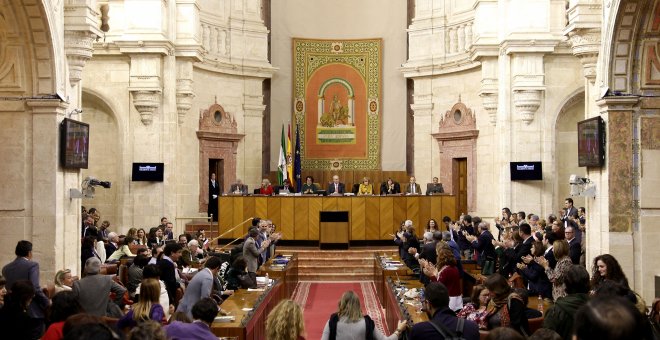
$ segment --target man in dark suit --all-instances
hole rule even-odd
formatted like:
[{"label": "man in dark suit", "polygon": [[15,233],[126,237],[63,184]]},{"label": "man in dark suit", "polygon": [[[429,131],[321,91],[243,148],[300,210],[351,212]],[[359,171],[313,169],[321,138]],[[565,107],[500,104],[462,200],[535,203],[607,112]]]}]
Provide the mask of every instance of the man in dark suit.
[{"label": "man in dark suit", "polygon": [[380,188],[380,195],[385,195],[398,194],[401,192],[399,183],[394,181],[390,178],[385,182],[383,182]]},{"label": "man in dark suit", "polygon": [[416,178],[413,176],[410,177],[410,182],[406,184],[405,191],[406,194],[423,194],[420,186],[417,182],[416,184]]},{"label": "man in dark suit", "polygon": [[208,194],[209,192],[208,205],[208,216],[212,216],[213,221],[218,221],[218,198],[220,194],[220,190],[218,182],[216,181],[216,177],[215,173],[212,173],[209,183],[209,187]]},{"label": "man in dark suit", "polygon": [[15,249],[16,259],[2,268],[2,274],[6,281],[5,285],[9,290],[16,281],[27,280],[31,281],[35,291],[35,295],[32,299],[27,311],[30,317],[35,323],[33,338],[40,338],[45,330],[44,318],[46,309],[49,304],[49,300],[45,295],[39,285],[39,264],[32,260],[32,243],[26,240],[18,241]]},{"label": "man in dark suit", "polygon": [[576,214],[578,213],[577,209],[573,206],[573,202],[572,198],[568,197],[570,198],[566,198],[564,204],[564,208],[565,214],[560,217],[562,221],[564,221],[568,220],[570,215]]},{"label": "man in dark suit", "polygon": [[565,230],[566,239],[569,245],[569,256],[573,264],[579,265],[580,263],[581,249],[581,245],[579,241],[575,236],[575,228],[569,225]]},{"label": "man in dark suit", "polygon": [[178,275],[176,271],[177,270],[174,264],[178,261],[182,253],[182,246],[176,243],[170,243],[165,246],[162,257],[157,264],[161,273],[160,278],[165,284],[170,303],[174,303],[177,289],[180,287],[180,279],[176,280]]},{"label": "man in dark suit", "polygon": [[229,194],[242,195],[247,195],[248,193],[248,186],[244,184],[243,184],[241,179],[237,179],[235,184],[231,184]]},{"label": "man in dark suit", "polygon": [[557,261],[554,255],[553,248],[553,244],[557,239],[557,235],[553,232],[549,232],[545,234],[542,242],[546,246],[546,250],[544,254],[544,257],[547,261],[550,267],[550,268],[554,269],[557,263]]},{"label": "man in dark suit", "polygon": [[[449,308],[449,297],[447,288],[441,283],[437,282],[433,282],[426,286],[425,293],[425,298],[422,302],[422,306],[428,317],[429,321],[417,323],[412,327],[409,338],[411,340],[417,340],[438,339],[442,338],[437,329],[430,323],[434,323],[438,327],[443,328],[456,335],[457,326],[459,318]],[[472,321],[461,319],[465,321],[462,328],[462,337],[469,340],[477,340],[480,338],[478,325]]]},{"label": "man in dark suit", "polygon": [[439,181],[438,177],[433,177],[433,182],[428,184],[427,186],[426,195],[433,195],[443,193],[444,191],[442,184]]},{"label": "man in dark suit", "polygon": [[342,195],[345,191],[345,184],[340,182],[339,180],[339,176],[338,175],[334,175],[333,177],[333,181],[329,184],[327,191],[328,194]]},{"label": "man in dark suit", "polygon": [[529,255],[531,255],[531,250],[532,244],[534,240],[531,234],[531,226],[526,223],[522,223],[519,227],[519,233],[523,241],[520,247],[517,251],[515,261],[518,263],[522,263],[522,257]]},{"label": "man in dark suit", "polygon": [[483,266],[483,261],[489,260],[490,261],[495,261],[497,256],[495,250],[495,248],[492,242],[494,238],[489,230],[489,226],[488,222],[480,222],[478,228],[480,233],[478,237],[474,236],[467,236],[468,241],[470,241],[472,248],[478,252],[479,256],[479,261]]},{"label": "man in dark suit", "polygon": [[292,185],[289,179],[284,179],[283,184],[283,185],[275,187],[275,194],[284,194],[295,193],[295,190]]}]

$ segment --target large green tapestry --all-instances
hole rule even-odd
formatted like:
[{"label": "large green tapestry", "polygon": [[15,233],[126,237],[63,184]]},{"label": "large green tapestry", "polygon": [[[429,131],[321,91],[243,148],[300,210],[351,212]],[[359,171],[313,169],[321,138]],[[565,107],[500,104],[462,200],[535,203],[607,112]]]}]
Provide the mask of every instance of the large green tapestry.
[{"label": "large green tapestry", "polygon": [[319,170],[380,170],[380,101],[382,81],[381,61],[382,51],[382,39],[350,40],[317,40],[293,38],[293,86],[294,118],[300,129],[302,169]]}]

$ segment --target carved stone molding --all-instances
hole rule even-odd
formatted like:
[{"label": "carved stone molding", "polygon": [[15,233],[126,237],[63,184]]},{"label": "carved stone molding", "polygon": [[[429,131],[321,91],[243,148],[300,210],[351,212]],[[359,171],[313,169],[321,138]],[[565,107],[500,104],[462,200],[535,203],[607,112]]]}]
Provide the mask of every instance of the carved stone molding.
[{"label": "carved stone molding", "polygon": [[77,84],[82,78],[82,71],[87,61],[92,57],[94,49],[93,44],[97,36],[95,33],[88,31],[77,31],[65,30],[64,36],[65,40],[65,51],[69,68],[69,79],[72,85]]},{"label": "carved stone molding", "polygon": [[478,95],[482,98],[483,109],[488,113],[489,118],[489,122],[494,126],[496,126],[497,119],[498,99],[498,94],[494,92],[482,92]]},{"label": "carved stone molding", "polygon": [[567,33],[569,40],[572,47],[573,55],[580,59],[581,63],[582,63],[584,76],[592,83],[594,83],[596,78],[596,67],[600,44],[600,37],[601,33],[600,29],[576,29]]},{"label": "carved stone molding", "polygon": [[517,112],[521,118],[526,124],[530,124],[534,120],[534,116],[536,112],[540,106],[541,102],[542,92],[541,90],[516,90],[513,95],[514,103]]},{"label": "carved stone molding", "polygon": [[192,106],[192,103],[195,96],[194,93],[190,92],[181,91],[177,91],[176,98],[177,105],[178,121],[179,124],[183,124],[185,120],[185,116]]},{"label": "carved stone molding", "polygon": [[149,126],[153,121],[153,115],[156,111],[160,105],[162,92],[159,90],[130,90],[133,100],[133,104],[140,114],[140,117],[143,124]]}]

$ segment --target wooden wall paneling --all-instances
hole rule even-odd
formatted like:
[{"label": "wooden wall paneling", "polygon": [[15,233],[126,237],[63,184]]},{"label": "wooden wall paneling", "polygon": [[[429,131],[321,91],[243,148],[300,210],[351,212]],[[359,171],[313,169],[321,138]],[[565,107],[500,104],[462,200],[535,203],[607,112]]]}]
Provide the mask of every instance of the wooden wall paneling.
[{"label": "wooden wall paneling", "polygon": [[428,222],[431,217],[431,197],[429,196],[422,196],[424,197],[420,197],[419,208],[419,221],[421,228],[422,226],[421,231],[422,233],[426,228],[426,226]]},{"label": "wooden wall paneling", "polygon": [[398,227],[399,224],[407,219],[407,198],[405,197],[396,197],[399,199],[394,199],[393,206],[393,210],[394,224]]},{"label": "wooden wall paneling", "polygon": [[[268,213],[268,204],[269,198],[267,197],[254,197],[255,205],[254,203],[255,207],[254,215],[245,217],[255,217],[266,218],[269,216]],[[251,225],[252,224],[247,224],[245,227],[246,233]]]},{"label": "wooden wall paneling", "polygon": [[455,196],[442,196],[442,212],[443,216],[445,215],[449,216],[453,221],[458,220],[457,209],[456,204],[457,204]]},{"label": "wooden wall paneling", "polygon": [[[248,218],[257,216],[255,212],[256,202],[256,201],[255,197],[244,197],[243,210],[243,218],[241,222]],[[252,224],[252,221],[248,221],[250,222],[246,222],[240,229],[243,231],[242,235],[246,234],[249,228]]]},{"label": "wooden wall paneling", "polygon": [[220,196],[218,200],[219,207],[218,212],[218,223],[221,234],[227,231],[231,228],[233,220],[234,199],[230,197],[224,197]]},{"label": "wooden wall paneling", "polygon": [[441,221],[444,216],[442,209],[442,199],[431,199],[430,201],[431,217],[435,219],[438,224],[439,224],[443,223]]},{"label": "wooden wall paneling", "polygon": [[367,197],[365,201],[365,214],[364,218],[365,224],[365,240],[371,240],[388,239],[390,236],[383,238],[380,233],[380,218],[381,212],[380,207],[380,203],[383,198],[379,198]]},{"label": "wooden wall paneling", "polygon": [[308,224],[307,222],[308,229],[308,240],[319,240],[319,214],[322,209],[323,203],[323,198],[319,197],[311,197],[305,200],[308,201]]},{"label": "wooden wall paneling", "polygon": [[294,220],[294,197],[285,197],[280,199],[281,204],[280,209],[280,231],[282,232],[282,236],[287,239],[295,239]]},{"label": "wooden wall paneling", "polygon": [[309,211],[308,207],[310,201],[305,199],[293,199],[294,203],[294,207],[295,213],[292,220],[294,227],[294,236],[296,240],[309,240],[309,229],[308,225],[309,217]]},{"label": "wooden wall paneling", "polygon": [[[250,197],[238,197],[234,204],[234,207],[233,211],[231,225],[228,227],[232,228],[237,225],[244,221],[247,217],[244,218],[243,211],[243,207],[245,199],[250,199]],[[238,226],[231,234],[233,238],[238,238],[244,235],[242,228]]]},{"label": "wooden wall paneling", "polygon": [[394,197],[380,197],[380,204],[379,208],[376,212],[379,216],[380,239],[385,239],[390,238],[389,234],[394,234],[398,230],[398,226],[400,222],[395,219],[394,214]]},{"label": "wooden wall paneling", "polygon": [[366,226],[365,222],[367,214],[366,205],[366,201],[371,199],[368,197],[362,196],[358,196],[343,200],[349,200],[351,203],[351,211],[350,215],[351,227],[351,240],[366,240]]},{"label": "wooden wall paneling", "polygon": [[413,222],[413,226],[415,226],[416,231],[416,235],[421,236],[423,233],[424,228],[423,228],[421,220],[420,221],[419,210],[420,203],[422,196],[407,196],[406,203],[407,207],[406,209],[407,215],[406,217]]},{"label": "wooden wall paneling", "polygon": [[336,211],[347,211],[349,215],[348,227],[346,225],[345,229],[348,234],[348,240],[352,240],[351,231],[352,213],[351,208],[352,210],[351,202],[352,198],[346,197],[338,197],[337,200],[337,206]]},{"label": "wooden wall paneling", "polygon": [[322,203],[322,211],[337,211],[337,203],[339,199],[339,197],[328,196],[323,198]]},{"label": "wooden wall paneling", "polygon": [[[267,215],[261,216],[262,218],[266,218],[270,220],[277,225],[279,230],[283,233],[284,238],[284,233],[282,229],[283,223],[281,216],[281,203],[283,200],[282,198],[266,197],[267,201]],[[289,238],[292,236],[294,235],[290,235]]]}]

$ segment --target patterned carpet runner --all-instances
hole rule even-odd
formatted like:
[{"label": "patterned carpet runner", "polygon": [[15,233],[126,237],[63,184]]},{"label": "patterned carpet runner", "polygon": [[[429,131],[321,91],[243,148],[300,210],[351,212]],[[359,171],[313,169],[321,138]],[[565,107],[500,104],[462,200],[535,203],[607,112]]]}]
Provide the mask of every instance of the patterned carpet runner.
[{"label": "patterned carpet runner", "polygon": [[372,281],[358,282],[318,282],[300,281],[292,297],[303,309],[304,317],[308,340],[320,339],[325,325],[332,313],[336,312],[339,300],[344,292],[352,290],[360,297],[362,310],[363,314],[367,314],[374,320],[376,328],[385,334],[389,334],[386,328],[384,311],[377,298],[374,284]]}]

